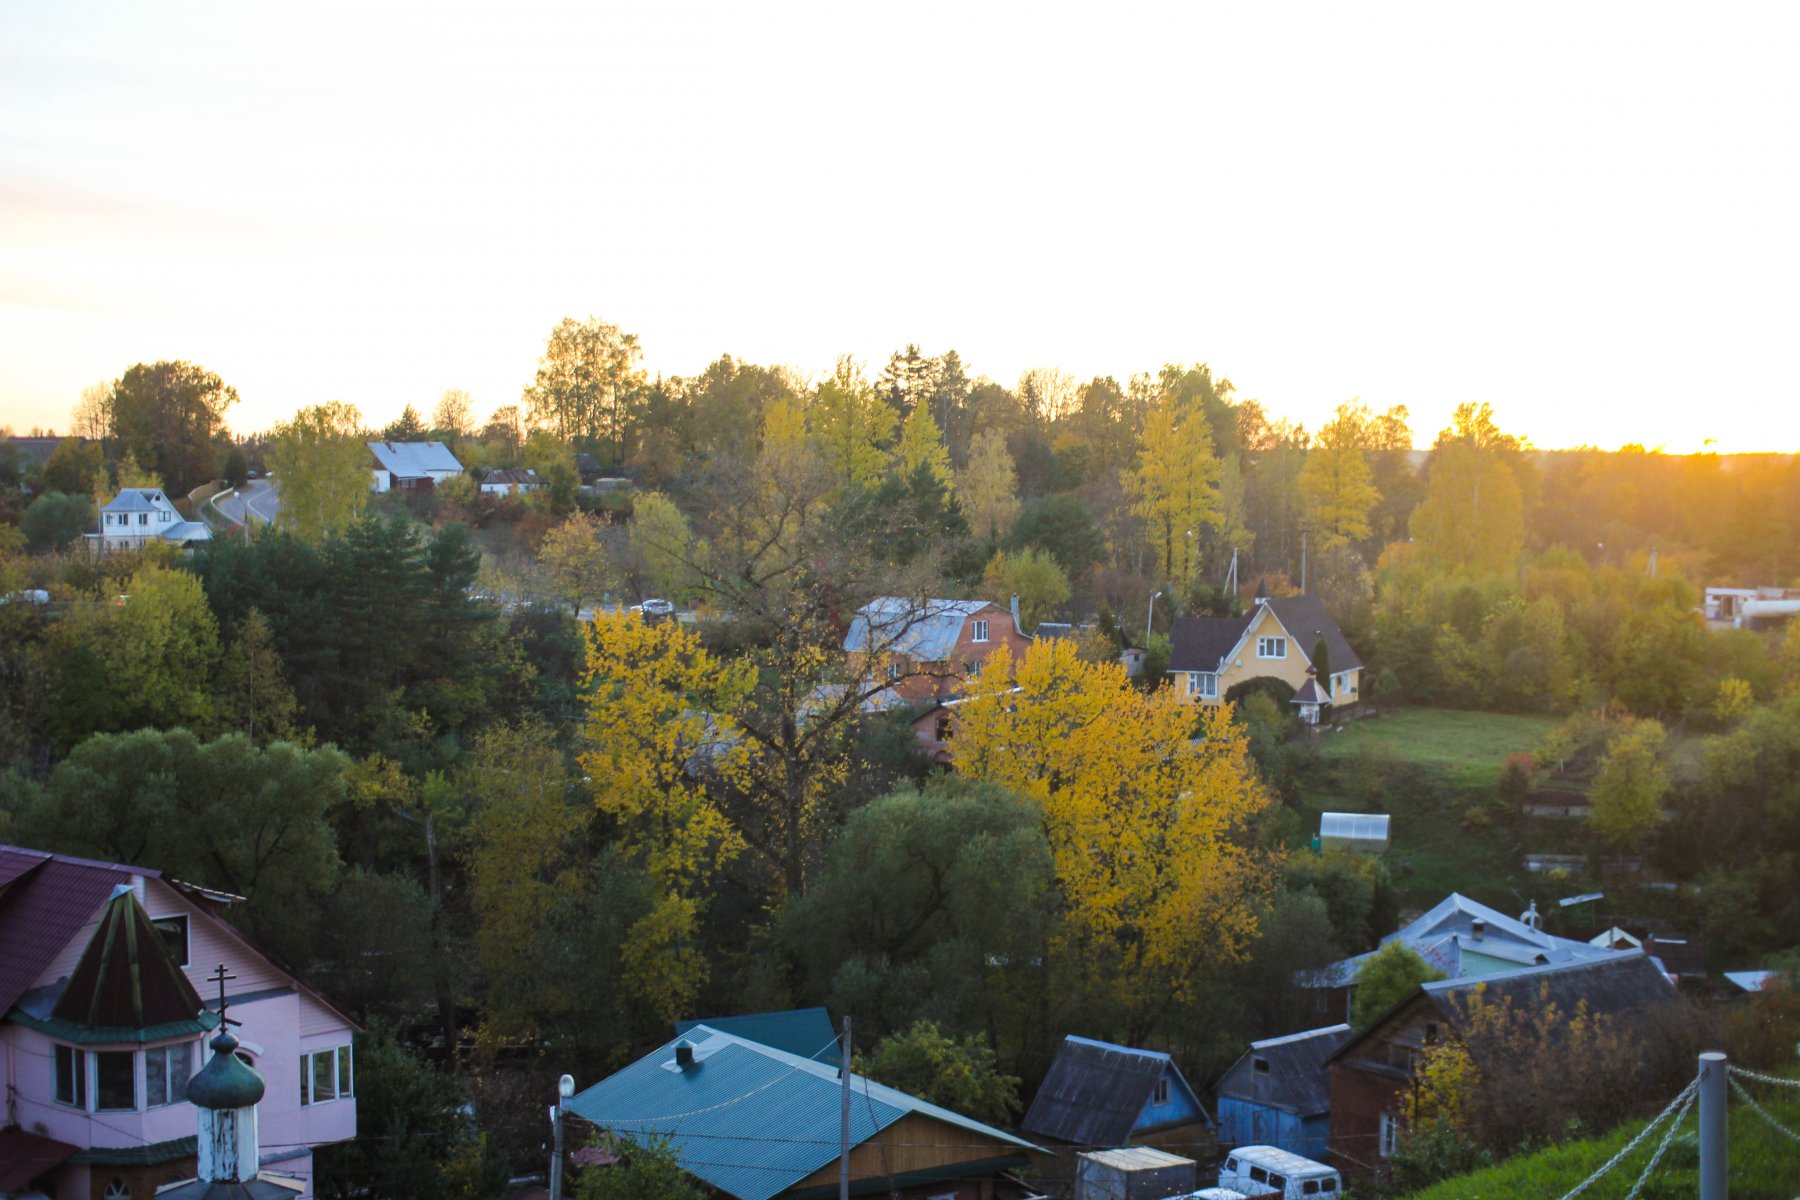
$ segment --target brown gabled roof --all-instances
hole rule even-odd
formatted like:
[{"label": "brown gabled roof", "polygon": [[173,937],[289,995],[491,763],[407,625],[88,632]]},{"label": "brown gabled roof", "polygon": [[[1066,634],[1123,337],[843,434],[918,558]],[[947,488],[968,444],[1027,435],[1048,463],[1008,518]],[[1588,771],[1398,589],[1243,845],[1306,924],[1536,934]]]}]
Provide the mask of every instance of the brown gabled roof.
[{"label": "brown gabled roof", "polygon": [[1249,621],[1248,616],[1235,618],[1204,617],[1196,618],[1178,618],[1172,624],[1169,670],[1185,672],[1196,671],[1209,673],[1218,671],[1220,662],[1238,643]]},{"label": "brown gabled roof", "polygon": [[200,997],[172,956],[129,886],[121,887],[108,903],[95,930],[51,1016],[91,1027],[138,1029],[195,1020],[203,1008]]},{"label": "brown gabled roof", "polygon": [[118,865],[62,857],[10,846],[0,846],[0,1016],[9,1010],[84,927],[117,884],[129,881],[132,872]]},{"label": "brown gabled roof", "polygon": [[1317,597],[1308,594],[1266,600],[1270,610],[1298,643],[1300,654],[1310,657],[1314,643],[1323,635],[1329,651],[1332,673],[1359,668],[1364,665],[1345,639],[1337,624]]}]

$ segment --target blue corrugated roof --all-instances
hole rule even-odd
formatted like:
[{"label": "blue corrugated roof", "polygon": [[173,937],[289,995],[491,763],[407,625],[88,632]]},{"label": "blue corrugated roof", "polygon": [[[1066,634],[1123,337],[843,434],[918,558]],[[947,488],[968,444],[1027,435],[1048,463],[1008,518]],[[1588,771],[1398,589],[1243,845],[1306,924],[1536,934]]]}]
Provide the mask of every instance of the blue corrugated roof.
[{"label": "blue corrugated roof", "polygon": [[837,1036],[825,1007],[806,1008],[694,1020],[676,1020],[674,1027],[677,1034],[684,1034],[696,1026],[702,1025],[836,1067],[840,1061]]},{"label": "blue corrugated roof", "polygon": [[[696,1046],[696,1064],[679,1071],[674,1064],[676,1039],[571,1099],[568,1108],[580,1118],[641,1143],[665,1137],[673,1147],[683,1170],[741,1200],[768,1200],[838,1157],[842,1091],[836,1068],[703,1025],[693,1025],[683,1037]],[[854,1075],[851,1144],[860,1144],[909,1113],[917,1113],[1029,1152],[1039,1148],[1008,1133]]]}]

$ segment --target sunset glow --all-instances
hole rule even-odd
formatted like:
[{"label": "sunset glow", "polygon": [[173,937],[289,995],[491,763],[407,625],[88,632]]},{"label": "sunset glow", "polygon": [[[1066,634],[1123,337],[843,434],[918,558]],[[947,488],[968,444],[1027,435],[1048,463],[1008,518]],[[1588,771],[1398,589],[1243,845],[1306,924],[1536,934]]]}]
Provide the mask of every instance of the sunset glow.
[{"label": "sunset glow", "polygon": [[0,16],[0,425],[64,428],[81,388],[158,358],[197,361],[239,389],[234,430],[263,430],[304,404],[342,398],[376,422],[464,387],[481,413],[517,401],[557,320],[594,314],[640,335],[651,373],[695,374],[720,354],[822,374],[844,352],[877,366],[908,341],[1009,384],[1032,366],[1124,377],[1171,361],[1206,362],[1272,411],[1316,427],[1344,399],[1407,407],[1425,445],[1459,401],[1490,401],[1503,424],[1544,447],[1636,443],[1678,451],[1800,450],[1800,406],[1788,361],[1800,264],[1796,11],[1787,7],[1562,6],[1056,7],[1037,5],[186,5],[10,3]]}]

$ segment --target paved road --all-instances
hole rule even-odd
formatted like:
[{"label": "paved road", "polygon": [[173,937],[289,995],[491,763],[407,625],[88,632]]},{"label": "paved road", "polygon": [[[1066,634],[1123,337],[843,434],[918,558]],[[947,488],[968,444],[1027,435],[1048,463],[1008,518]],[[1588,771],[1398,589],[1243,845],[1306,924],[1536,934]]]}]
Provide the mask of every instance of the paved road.
[{"label": "paved road", "polygon": [[246,515],[259,523],[272,524],[278,515],[280,506],[278,490],[274,480],[262,479],[248,482],[244,488],[216,502],[215,507],[227,517],[242,524],[246,521]]}]

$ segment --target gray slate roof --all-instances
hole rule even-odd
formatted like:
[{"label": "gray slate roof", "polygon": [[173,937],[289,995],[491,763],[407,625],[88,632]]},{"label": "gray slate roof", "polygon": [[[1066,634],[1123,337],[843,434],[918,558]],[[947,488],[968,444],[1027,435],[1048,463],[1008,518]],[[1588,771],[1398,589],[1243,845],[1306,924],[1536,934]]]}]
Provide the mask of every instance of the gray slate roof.
[{"label": "gray slate roof", "polygon": [[[1255,1103],[1286,1111],[1303,1118],[1329,1112],[1329,1078],[1325,1064],[1332,1054],[1350,1039],[1352,1031],[1348,1024],[1339,1024],[1250,1043],[1250,1049],[1222,1077],[1217,1088],[1217,1096]],[[1256,1070],[1258,1060],[1266,1064],[1267,1071]]]},{"label": "gray slate roof", "polygon": [[388,442],[377,441],[367,443],[380,466],[398,478],[424,478],[434,471],[459,473],[464,469],[445,444],[440,442]]},{"label": "gray slate roof", "polygon": [[[1232,652],[1257,614],[1255,605],[1242,618],[1179,618],[1172,623],[1169,671],[1218,671],[1220,661]],[[1321,633],[1325,637],[1333,673],[1360,668],[1362,663],[1321,601],[1315,596],[1302,595],[1263,600],[1298,645],[1299,653],[1308,656]]]},{"label": "gray slate roof", "polygon": [[1153,1096],[1156,1082],[1168,1072],[1172,1086],[1185,1090],[1202,1118],[1210,1123],[1210,1116],[1168,1054],[1069,1035],[1057,1054],[1020,1127],[1031,1134],[1087,1146],[1122,1146],[1127,1142],[1140,1115]]},{"label": "gray slate roof", "polygon": [[874,651],[901,654],[921,662],[941,662],[949,658],[968,618],[988,608],[1005,611],[983,600],[920,599],[898,596],[883,596],[872,600],[859,609],[845,637],[844,649],[851,653]]},{"label": "gray slate roof", "polygon": [[[674,1040],[572,1098],[568,1108],[581,1118],[643,1144],[660,1137],[668,1138],[683,1170],[738,1200],[768,1200],[838,1158],[842,1087],[837,1068],[697,1024],[683,1036],[695,1046],[696,1064],[684,1070],[676,1068]],[[955,1128],[945,1131],[947,1145],[961,1145],[971,1133],[1015,1149],[1018,1166],[1041,1148],[1007,1133],[852,1073],[851,1143],[858,1146],[906,1115],[919,1114]],[[966,1151],[970,1162],[990,1158],[984,1150],[972,1146]]]},{"label": "gray slate roof", "polygon": [[102,507],[101,512],[151,512],[168,510],[174,508],[160,488],[122,488],[114,498]]},{"label": "gray slate roof", "polygon": [[[1604,959],[1620,952],[1532,929],[1518,920],[1460,894],[1454,893],[1399,931],[1382,938],[1382,946],[1399,939],[1453,980],[1463,976],[1465,952],[1517,963],[1521,966],[1553,965]],[[1304,984],[1315,987],[1340,987],[1352,984],[1363,962],[1375,951],[1338,961],[1307,977]],[[1481,937],[1477,938],[1473,929],[1477,920],[1486,923]]]}]

